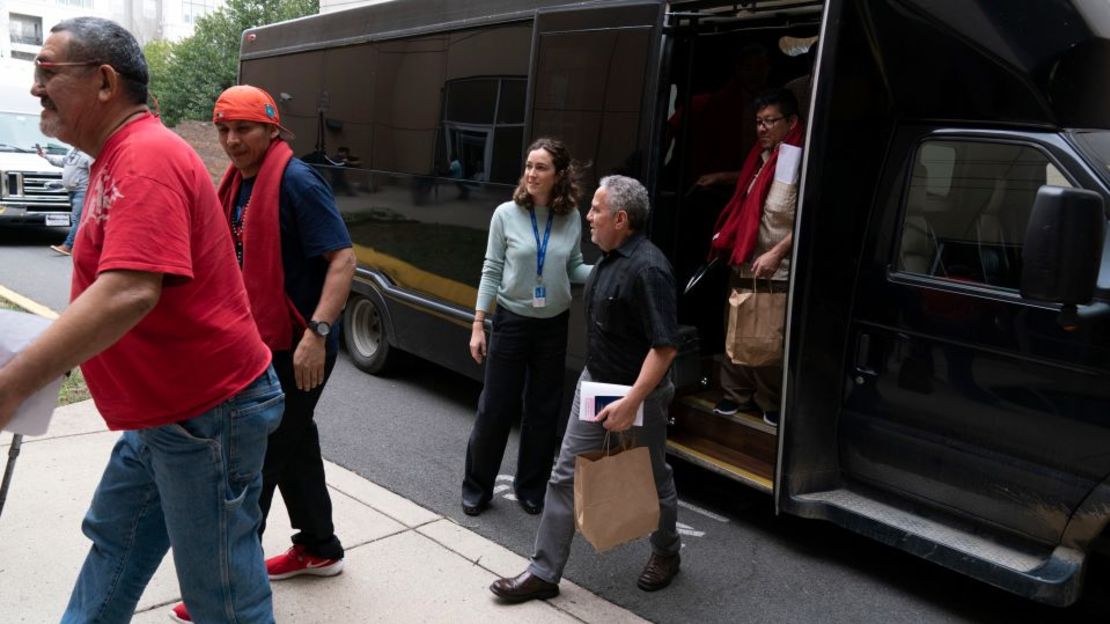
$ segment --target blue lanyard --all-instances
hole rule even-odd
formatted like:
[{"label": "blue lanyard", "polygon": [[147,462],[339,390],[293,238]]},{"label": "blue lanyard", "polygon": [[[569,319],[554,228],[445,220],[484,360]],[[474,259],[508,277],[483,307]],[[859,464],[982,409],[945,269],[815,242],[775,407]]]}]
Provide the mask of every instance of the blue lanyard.
[{"label": "blue lanyard", "polygon": [[548,244],[552,226],[554,213],[549,208],[549,212],[543,239],[541,244],[537,220],[535,214],[535,209],[530,211],[531,221],[537,245],[537,277],[542,278],[543,271]]}]

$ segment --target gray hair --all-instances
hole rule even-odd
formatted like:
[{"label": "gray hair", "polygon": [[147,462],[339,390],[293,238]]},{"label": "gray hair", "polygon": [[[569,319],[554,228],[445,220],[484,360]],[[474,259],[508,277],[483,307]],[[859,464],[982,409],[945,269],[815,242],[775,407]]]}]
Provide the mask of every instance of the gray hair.
[{"label": "gray hair", "polygon": [[601,178],[599,186],[606,189],[606,199],[612,215],[622,210],[628,215],[630,228],[634,231],[640,232],[646,227],[650,208],[648,192],[644,186],[636,179],[619,175],[614,175]]},{"label": "gray hair", "polygon": [[121,77],[125,95],[135,104],[146,104],[148,96],[149,70],[140,46],[132,34],[115,22],[103,18],[83,16],[64,20],[51,28],[51,33],[68,32],[70,36],[67,52],[69,61],[94,61],[111,66]]}]

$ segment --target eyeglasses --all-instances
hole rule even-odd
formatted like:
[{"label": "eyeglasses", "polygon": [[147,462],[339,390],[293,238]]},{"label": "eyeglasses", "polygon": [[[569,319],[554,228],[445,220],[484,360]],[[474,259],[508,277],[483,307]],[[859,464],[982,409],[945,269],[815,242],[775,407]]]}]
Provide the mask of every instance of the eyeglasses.
[{"label": "eyeglasses", "polygon": [[36,84],[43,85],[57,74],[57,68],[72,67],[90,67],[102,65],[102,61],[67,61],[57,62],[47,61],[37,58],[33,61],[35,66],[34,79]]},{"label": "eyeglasses", "polygon": [[756,126],[765,129],[769,129],[773,126],[779,121],[785,119],[785,115],[773,118],[755,118]]}]

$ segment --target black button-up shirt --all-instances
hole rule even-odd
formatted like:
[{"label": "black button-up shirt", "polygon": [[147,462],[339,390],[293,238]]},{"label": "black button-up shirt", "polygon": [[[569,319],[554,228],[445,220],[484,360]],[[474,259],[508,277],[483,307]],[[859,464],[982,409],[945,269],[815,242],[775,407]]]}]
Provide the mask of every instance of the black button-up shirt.
[{"label": "black button-up shirt", "polygon": [[591,273],[585,288],[588,333],[586,367],[594,381],[630,385],[635,382],[650,348],[678,346],[676,299],[677,290],[670,264],[662,252],[641,234],[637,233],[630,237],[618,248],[607,253]]}]

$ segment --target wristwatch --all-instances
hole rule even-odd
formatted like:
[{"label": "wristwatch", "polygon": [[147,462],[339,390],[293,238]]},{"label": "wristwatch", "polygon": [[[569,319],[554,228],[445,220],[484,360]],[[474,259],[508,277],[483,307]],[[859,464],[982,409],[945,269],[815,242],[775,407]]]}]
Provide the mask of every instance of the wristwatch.
[{"label": "wristwatch", "polygon": [[312,320],[308,322],[308,328],[316,334],[322,337],[327,337],[331,329],[331,325],[325,321]]}]

